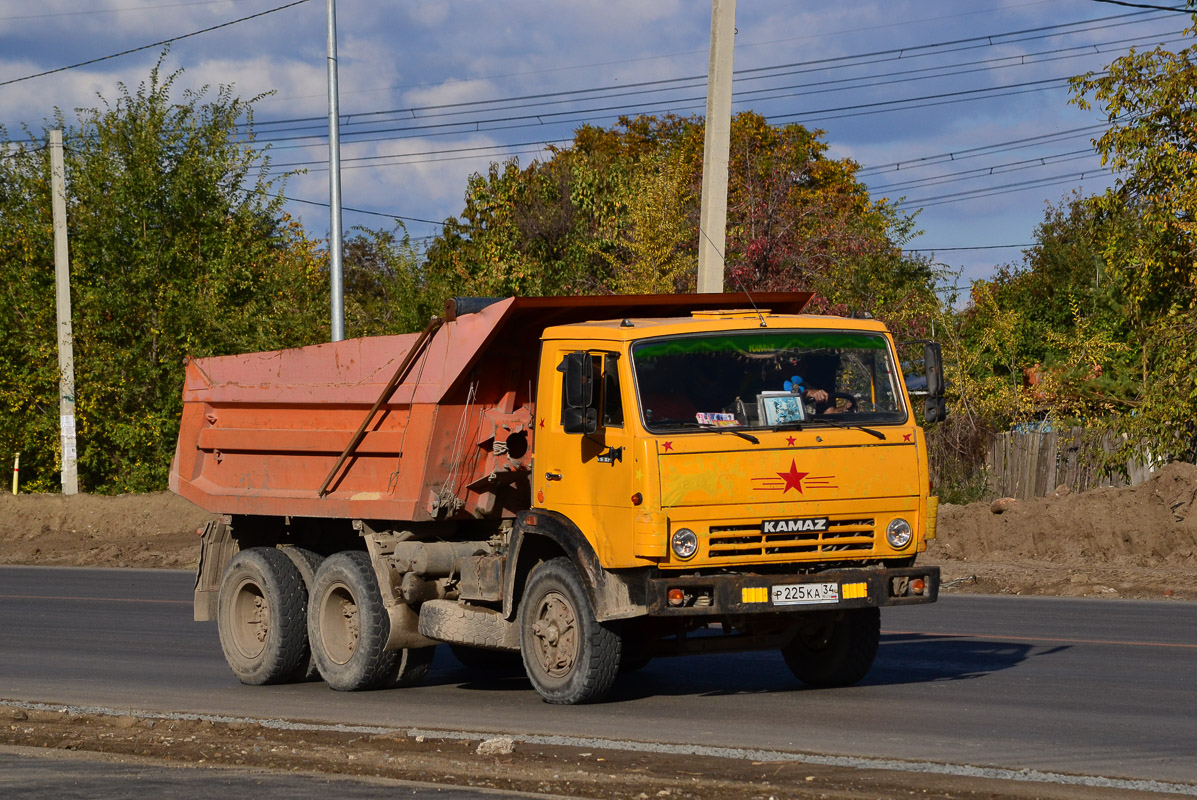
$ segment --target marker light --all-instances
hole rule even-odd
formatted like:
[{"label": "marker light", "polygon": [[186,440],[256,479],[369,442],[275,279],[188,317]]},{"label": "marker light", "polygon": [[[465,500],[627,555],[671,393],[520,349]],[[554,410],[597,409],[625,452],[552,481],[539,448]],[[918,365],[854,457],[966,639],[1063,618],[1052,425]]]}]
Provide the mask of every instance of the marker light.
[{"label": "marker light", "polygon": [[900,518],[896,518],[889,523],[887,528],[886,535],[887,540],[894,549],[900,550],[908,546],[912,539],[912,529],[909,523],[904,519]]},{"label": "marker light", "polygon": [[681,560],[687,560],[691,558],[696,554],[698,547],[698,537],[692,530],[685,528],[681,528],[673,533],[671,540],[671,547],[674,554]]},{"label": "marker light", "polygon": [[670,606],[679,606],[683,604],[684,600],[684,591],[679,588],[670,588],[667,593],[667,601]]},{"label": "marker light", "polygon": [[926,588],[924,579],[920,578],[914,578],[909,584],[911,593],[917,595],[922,595]]}]

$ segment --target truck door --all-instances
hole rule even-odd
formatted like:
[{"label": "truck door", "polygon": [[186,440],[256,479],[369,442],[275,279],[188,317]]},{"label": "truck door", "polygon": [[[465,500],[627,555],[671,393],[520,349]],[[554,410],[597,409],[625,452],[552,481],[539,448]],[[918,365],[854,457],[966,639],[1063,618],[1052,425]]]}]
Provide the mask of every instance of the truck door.
[{"label": "truck door", "polygon": [[[537,506],[564,514],[580,528],[606,566],[626,560],[631,555],[633,474],[633,456],[625,426],[628,380],[622,379],[620,353],[609,351],[570,351],[564,349],[544,355],[537,409],[534,489]],[[591,387],[583,405],[576,396],[572,409],[567,396],[567,382],[571,379],[566,364],[572,361],[575,379],[580,368]]]}]

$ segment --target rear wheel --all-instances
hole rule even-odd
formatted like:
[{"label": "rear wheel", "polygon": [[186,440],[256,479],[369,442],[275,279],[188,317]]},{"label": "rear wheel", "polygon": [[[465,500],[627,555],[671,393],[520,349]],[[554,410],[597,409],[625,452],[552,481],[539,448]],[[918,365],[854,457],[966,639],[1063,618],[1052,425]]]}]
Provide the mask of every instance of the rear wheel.
[{"label": "rear wheel", "polygon": [[616,628],[597,622],[578,571],[567,558],[559,557],[540,564],[530,573],[519,611],[521,653],[526,672],[534,687],[546,702],[557,704],[579,704],[598,701],[609,691],[620,666],[621,638]]},{"label": "rear wheel", "polygon": [[809,686],[822,688],[847,686],[859,682],[869,672],[878,650],[880,634],[880,616],[878,607],[847,610],[838,615],[830,615],[818,623],[802,629],[789,644],[782,648],[783,657],[795,676]]},{"label": "rear wheel", "polygon": [[301,575],[289,558],[276,548],[257,547],[241,551],[230,562],[223,575],[218,595],[218,632],[223,652],[231,669],[242,683],[253,685],[287,683],[302,679],[309,659],[305,614],[306,595]]},{"label": "rear wheel", "polygon": [[[308,549],[295,546],[288,546],[281,549],[284,554],[288,556],[299,572],[302,579],[305,597],[305,608],[303,616],[304,632],[305,640],[307,635],[306,602],[315,584],[315,574],[324,559],[322,555]],[[307,665],[297,680],[306,681],[313,681],[321,679],[316,665],[314,656],[309,646],[309,656]]]},{"label": "rear wheel", "polygon": [[319,672],[331,688],[343,692],[378,688],[394,683],[402,665],[402,651],[384,651],[389,636],[390,626],[369,554],[358,551],[348,551],[335,554],[325,559],[318,569],[308,608],[308,635]]}]

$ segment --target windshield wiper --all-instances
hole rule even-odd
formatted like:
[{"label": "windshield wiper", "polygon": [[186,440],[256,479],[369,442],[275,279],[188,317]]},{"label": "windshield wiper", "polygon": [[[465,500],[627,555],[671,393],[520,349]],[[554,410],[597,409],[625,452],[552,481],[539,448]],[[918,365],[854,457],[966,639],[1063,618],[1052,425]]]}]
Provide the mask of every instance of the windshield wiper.
[{"label": "windshield wiper", "polygon": [[728,427],[726,428],[712,428],[715,432],[722,433],[730,433],[738,436],[746,440],[755,445],[759,444],[759,440],[757,437],[735,428]]},{"label": "windshield wiper", "polygon": [[861,425],[855,424],[844,423],[824,417],[818,417],[807,420],[808,423],[824,423],[839,428],[860,430],[882,440],[888,439],[885,434],[879,431]]}]

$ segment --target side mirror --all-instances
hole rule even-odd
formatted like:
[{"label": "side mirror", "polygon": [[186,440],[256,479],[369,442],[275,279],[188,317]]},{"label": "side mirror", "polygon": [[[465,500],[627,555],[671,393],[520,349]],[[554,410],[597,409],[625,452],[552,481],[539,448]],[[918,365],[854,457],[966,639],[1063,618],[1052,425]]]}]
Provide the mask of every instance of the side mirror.
[{"label": "side mirror", "polygon": [[945,398],[941,397],[928,397],[924,402],[924,419],[926,424],[932,424],[943,421],[948,415]]},{"label": "side mirror", "polygon": [[586,351],[576,351],[565,356],[557,369],[564,374],[564,406],[562,414],[562,425],[565,433],[575,433],[590,434],[596,432],[598,427],[598,409],[593,407],[594,395],[594,370],[591,356]]},{"label": "side mirror", "polygon": [[942,398],[945,388],[943,374],[941,345],[936,342],[926,342],[924,348],[924,363],[927,382],[927,392],[930,398]]},{"label": "side mirror", "polygon": [[598,427],[598,410],[594,408],[567,408],[563,411],[562,424],[563,430],[567,433],[591,434],[596,432]]},{"label": "side mirror", "polygon": [[564,386],[566,408],[573,409],[587,408],[593,404],[593,373],[589,354],[583,351],[578,351],[567,354],[557,369],[565,375]]}]

